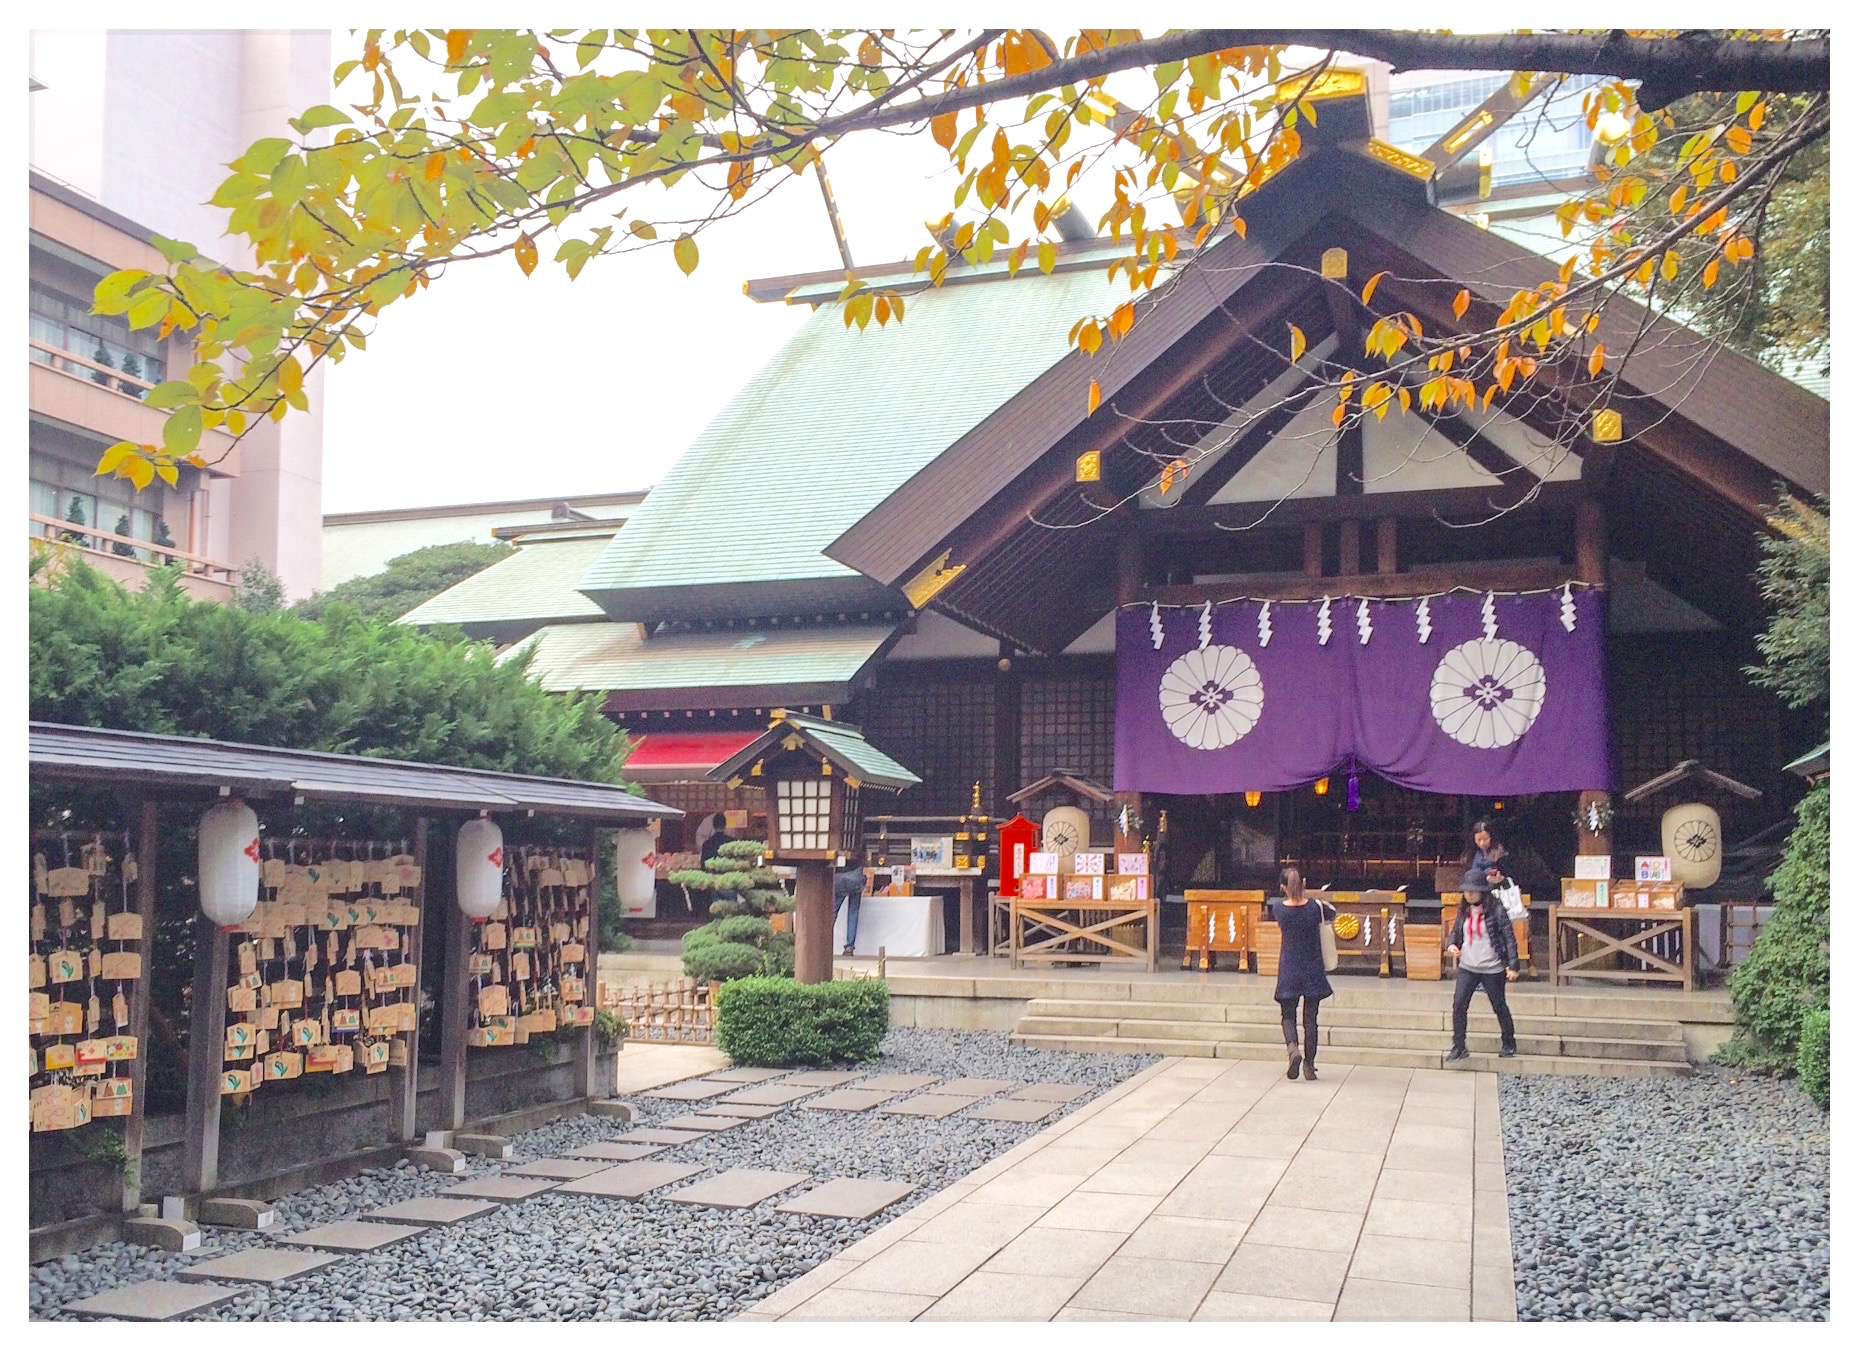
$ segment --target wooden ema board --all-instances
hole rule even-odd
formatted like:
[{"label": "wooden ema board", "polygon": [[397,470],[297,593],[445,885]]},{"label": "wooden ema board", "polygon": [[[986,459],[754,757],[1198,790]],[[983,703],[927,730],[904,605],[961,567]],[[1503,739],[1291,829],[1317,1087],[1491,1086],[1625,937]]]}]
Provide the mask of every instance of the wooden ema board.
[{"label": "wooden ema board", "polygon": [[1695,910],[1687,908],[1675,911],[1586,909],[1557,905],[1549,909],[1550,978],[1554,983],[1567,983],[1576,978],[1677,984],[1687,991],[1695,989]]},{"label": "wooden ema board", "polygon": [[130,1116],[135,1110],[132,1064],[139,1054],[141,1029],[130,1022],[135,983],[144,977],[143,924],[133,896],[139,872],[126,836],[96,834],[43,838],[34,845],[29,883],[29,1121],[33,1132],[76,1129],[98,1118]]},{"label": "wooden ema board", "polygon": [[588,958],[594,869],[584,851],[519,847],[510,849],[502,900],[488,922],[474,926],[467,969],[471,982],[466,1044],[484,1049],[526,1044],[532,1037],[592,1025],[595,1007],[587,989],[592,965]]},{"label": "wooden ema board", "polygon": [[418,861],[403,842],[321,839],[268,847],[260,865],[260,900],[250,916],[232,929],[224,1061],[220,1078],[221,1096],[241,1096],[310,1075],[347,1072],[382,1073],[394,1062],[400,1038],[417,1027],[423,878]]}]

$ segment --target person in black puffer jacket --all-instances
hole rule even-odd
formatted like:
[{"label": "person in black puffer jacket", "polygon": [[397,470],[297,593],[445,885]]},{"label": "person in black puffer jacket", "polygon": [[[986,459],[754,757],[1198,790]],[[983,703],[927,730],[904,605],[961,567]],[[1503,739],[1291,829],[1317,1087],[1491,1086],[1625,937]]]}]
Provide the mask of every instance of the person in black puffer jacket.
[{"label": "person in black puffer jacket", "polygon": [[1490,821],[1478,821],[1473,829],[1473,850],[1464,877],[1464,899],[1450,935],[1446,955],[1459,957],[1452,1009],[1452,1046],[1446,1057],[1447,1062],[1465,1059],[1468,1010],[1474,992],[1481,987],[1491,1002],[1501,1033],[1500,1057],[1512,1057],[1516,1051],[1514,1023],[1507,1005],[1507,983],[1520,977],[1521,967],[1519,949],[1507,912],[1496,892],[1511,882],[1504,865],[1505,849]]}]

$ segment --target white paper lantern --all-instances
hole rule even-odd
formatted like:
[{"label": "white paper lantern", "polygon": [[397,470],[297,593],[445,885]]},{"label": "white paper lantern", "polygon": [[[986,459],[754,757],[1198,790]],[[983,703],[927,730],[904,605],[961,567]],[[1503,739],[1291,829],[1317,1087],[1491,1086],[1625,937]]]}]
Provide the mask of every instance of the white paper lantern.
[{"label": "white paper lantern", "polygon": [[249,919],[258,901],[260,873],[259,828],[255,812],[241,800],[227,800],[214,805],[203,815],[197,832],[199,893],[202,912],[223,930]]},{"label": "white paper lantern", "polygon": [[505,856],[501,829],[494,821],[480,817],[465,822],[458,830],[456,845],[457,900],[460,910],[473,921],[485,922],[496,909],[502,900],[502,881]]},{"label": "white paper lantern", "polygon": [[1670,858],[1672,879],[1691,889],[1703,889],[1715,884],[1722,871],[1722,829],[1719,814],[1713,807],[1698,801],[1671,806],[1663,815],[1661,832],[1664,854]]},{"label": "white paper lantern", "polygon": [[1051,808],[1043,818],[1042,844],[1044,851],[1067,856],[1090,846],[1090,820],[1088,814],[1080,808],[1068,805]]},{"label": "white paper lantern", "polygon": [[624,913],[648,916],[653,912],[655,896],[655,872],[656,839],[648,830],[641,828],[615,830],[615,873],[617,894]]}]

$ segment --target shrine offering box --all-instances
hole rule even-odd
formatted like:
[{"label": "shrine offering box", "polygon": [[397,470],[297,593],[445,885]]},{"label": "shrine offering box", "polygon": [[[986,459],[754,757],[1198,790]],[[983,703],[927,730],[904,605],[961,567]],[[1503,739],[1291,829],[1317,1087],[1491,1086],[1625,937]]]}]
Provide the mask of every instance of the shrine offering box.
[{"label": "shrine offering box", "polygon": [[1036,874],[1028,874],[1020,878],[1019,894],[1021,898],[1033,900],[1054,900],[1058,898],[1058,877],[1054,875]]},{"label": "shrine offering box", "polygon": [[1063,899],[1068,902],[1103,900],[1105,878],[1101,876],[1073,876],[1061,877]]},{"label": "shrine offering box", "polygon": [[1108,899],[1115,901],[1143,901],[1150,898],[1149,886],[1150,878],[1145,875],[1119,875],[1109,879]]}]

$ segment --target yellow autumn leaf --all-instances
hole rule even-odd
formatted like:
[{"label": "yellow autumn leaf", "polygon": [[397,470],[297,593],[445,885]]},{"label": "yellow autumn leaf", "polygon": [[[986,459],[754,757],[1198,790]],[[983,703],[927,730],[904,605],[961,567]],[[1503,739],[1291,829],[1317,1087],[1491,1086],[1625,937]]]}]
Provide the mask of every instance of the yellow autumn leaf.
[{"label": "yellow autumn leaf", "polygon": [[1291,336],[1290,347],[1290,359],[1292,363],[1299,361],[1306,349],[1306,340],[1303,331],[1294,324],[1288,324]]},{"label": "yellow autumn leaf", "polygon": [[1712,258],[1704,268],[1702,274],[1703,285],[1707,289],[1713,287],[1716,282],[1720,268],[1720,258]]},{"label": "yellow autumn leaf", "polygon": [[445,163],[445,157],[442,152],[432,154],[427,158],[424,168],[424,177],[426,181],[432,181],[441,177],[444,171]]},{"label": "yellow autumn leaf", "polygon": [[446,37],[448,66],[459,64],[466,53],[473,30],[447,30]]},{"label": "yellow autumn leaf", "polygon": [[1597,378],[1602,372],[1604,368],[1605,350],[1604,343],[1598,343],[1595,347],[1589,359],[1588,366],[1590,376]]},{"label": "yellow autumn leaf", "polygon": [[692,274],[698,265],[699,257],[698,247],[693,237],[683,233],[673,245],[674,262],[686,276]]},{"label": "yellow autumn leaf", "polygon": [[1387,275],[1386,271],[1381,271],[1373,275],[1364,286],[1361,295],[1361,302],[1365,305],[1370,304],[1373,295],[1380,281]]},{"label": "yellow autumn leaf", "polygon": [[1462,319],[1468,309],[1471,299],[1469,289],[1461,289],[1454,299],[1452,306],[1455,318]]},{"label": "yellow autumn leaf", "polygon": [[535,242],[526,234],[521,234],[514,246],[514,255],[522,271],[527,275],[532,274],[538,263],[538,252]]},{"label": "yellow autumn leaf", "polygon": [[1661,269],[1661,274],[1664,280],[1669,281],[1675,280],[1678,274],[1680,263],[1680,256],[1676,250],[1667,250],[1663,258]]},{"label": "yellow autumn leaf", "polygon": [[1234,217],[1232,223],[1233,230],[1242,240],[1246,238],[1247,234],[1247,228],[1245,220],[1241,217]]},{"label": "yellow autumn leaf", "polygon": [[930,127],[932,136],[936,143],[946,151],[952,150],[956,140],[957,128],[957,115],[953,111],[930,118]]},{"label": "yellow autumn leaf", "polygon": [[1092,380],[1089,386],[1087,397],[1087,414],[1094,414],[1101,402],[1101,389],[1098,381]]}]

